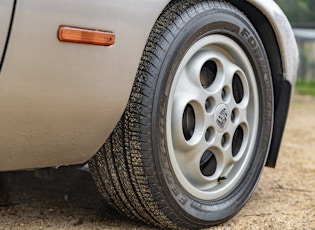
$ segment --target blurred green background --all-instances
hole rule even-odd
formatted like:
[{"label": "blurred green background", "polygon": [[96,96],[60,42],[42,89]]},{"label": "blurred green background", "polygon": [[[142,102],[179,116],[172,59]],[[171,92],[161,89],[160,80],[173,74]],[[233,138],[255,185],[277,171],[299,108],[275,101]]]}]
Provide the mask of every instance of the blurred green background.
[{"label": "blurred green background", "polygon": [[300,55],[300,65],[298,73],[298,77],[296,87],[296,92],[302,94],[309,94],[315,96],[315,0],[275,0],[279,5],[287,16],[294,30],[299,49]]}]

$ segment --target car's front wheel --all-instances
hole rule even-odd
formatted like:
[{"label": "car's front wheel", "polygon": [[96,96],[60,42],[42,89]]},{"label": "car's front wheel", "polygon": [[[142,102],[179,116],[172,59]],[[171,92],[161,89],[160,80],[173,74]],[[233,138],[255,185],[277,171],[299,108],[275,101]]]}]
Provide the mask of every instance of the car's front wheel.
[{"label": "car's front wheel", "polygon": [[174,1],[160,16],[153,29],[145,48],[127,108],[119,123],[105,144],[90,162],[92,173],[100,190],[108,202],[124,213],[163,228],[203,228],[229,219],[241,209],[249,198],[257,183],[264,165],[269,146],[272,128],[273,112],[273,100],[271,76],[265,51],[257,33],[247,18],[237,8],[220,1],[198,0]]}]

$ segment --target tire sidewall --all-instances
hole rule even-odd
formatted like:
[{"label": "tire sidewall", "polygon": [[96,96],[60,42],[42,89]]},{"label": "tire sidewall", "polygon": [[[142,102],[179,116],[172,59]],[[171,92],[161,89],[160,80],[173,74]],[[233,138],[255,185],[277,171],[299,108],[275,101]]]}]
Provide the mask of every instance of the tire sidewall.
[{"label": "tire sidewall", "polygon": [[[185,21],[178,20],[177,26],[180,25],[173,39],[169,44],[168,50],[161,61],[161,67],[157,81],[155,95],[153,101],[152,131],[153,145],[153,152],[159,179],[163,188],[166,188],[165,199],[169,201],[169,205],[178,211],[178,215],[184,219],[188,218],[192,222],[208,225],[209,221],[219,223],[235,215],[244,205],[249,198],[257,183],[264,165],[270,142],[272,122],[272,89],[268,61],[262,44],[257,33],[249,22],[242,16],[232,10],[222,9],[209,9],[199,13]],[[219,34],[227,36],[237,42],[244,50],[252,64],[255,73],[260,104],[259,111],[260,114],[257,134],[257,138],[254,149],[254,153],[242,178],[234,188],[226,196],[213,200],[201,200],[191,195],[182,187],[173,170],[169,155],[166,134],[166,130],[167,108],[170,90],[178,67],[182,59],[194,42],[210,34]]]}]

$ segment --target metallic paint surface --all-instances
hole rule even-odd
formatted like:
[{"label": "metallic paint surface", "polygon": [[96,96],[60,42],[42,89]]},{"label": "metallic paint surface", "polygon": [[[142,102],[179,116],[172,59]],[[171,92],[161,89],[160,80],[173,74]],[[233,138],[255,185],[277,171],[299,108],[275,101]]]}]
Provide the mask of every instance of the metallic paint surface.
[{"label": "metallic paint surface", "polygon": [[[126,105],[146,40],[155,21],[167,2],[162,0],[88,0],[23,0],[17,2],[14,22],[9,44],[0,77],[0,150],[1,156],[0,171],[30,168],[66,165],[85,162],[92,156],[105,141],[123,112]],[[60,25],[65,25],[109,31],[115,33],[116,37],[115,45],[111,47],[104,47],[80,44],[64,43],[57,40],[57,33]]]},{"label": "metallic paint surface", "polygon": [[[0,75],[0,150],[1,157],[0,171],[66,165],[82,163],[88,160],[106,140],[122,114],[127,103],[131,89],[141,56],[149,34],[155,21],[169,0],[47,0],[17,0],[16,10],[10,39],[5,60]],[[298,60],[294,37],[287,20],[277,5],[272,0],[247,0],[253,5],[262,11],[270,21],[276,33],[281,50],[284,71],[287,78],[290,82],[294,82]],[[115,45],[110,47],[103,47],[90,45],[66,43],[59,42],[57,36],[58,28],[62,25],[102,30],[115,33],[116,37]],[[6,29],[6,25],[0,13],[0,30]],[[0,6],[10,4],[12,0],[1,0]],[[2,38],[0,34],[0,46]]]}]

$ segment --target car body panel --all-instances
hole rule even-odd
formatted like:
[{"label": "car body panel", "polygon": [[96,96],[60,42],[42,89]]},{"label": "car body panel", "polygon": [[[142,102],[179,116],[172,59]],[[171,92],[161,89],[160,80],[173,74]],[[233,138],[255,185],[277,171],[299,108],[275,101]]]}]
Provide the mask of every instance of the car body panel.
[{"label": "car body panel", "polygon": [[14,0],[1,0],[0,5],[0,65],[1,65],[2,59],[4,52],[7,39],[7,35],[10,27],[12,15],[14,4]]},{"label": "car body panel", "polygon": [[[167,2],[159,0],[144,1],[140,0],[89,0],[28,0],[17,2],[12,31],[0,77],[0,130],[0,151],[1,155],[0,170],[6,170],[54,166],[81,163],[88,160],[104,142],[119,119],[126,105],[146,40],[155,21]],[[117,42],[111,47],[104,47],[60,42],[57,38],[57,32],[60,25],[67,25],[85,28],[98,29],[115,33]]]},{"label": "car body panel", "polygon": [[[158,16],[170,1],[166,0],[48,0],[18,0],[7,50],[0,76],[0,139],[0,150],[1,156],[0,171],[45,167],[53,167],[86,162],[99,148],[110,134],[125,109],[143,50],[150,32]],[[290,31],[290,27],[282,12],[275,8],[273,1],[249,1],[266,15],[275,30],[282,55],[284,72],[288,79],[293,82],[297,65],[297,49],[291,47],[291,52],[286,49],[295,42]],[[64,43],[59,41],[57,37],[58,28],[62,25],[113,32],[116,36],[115,44],[110,47],[104,47],[82,44]]]}]

